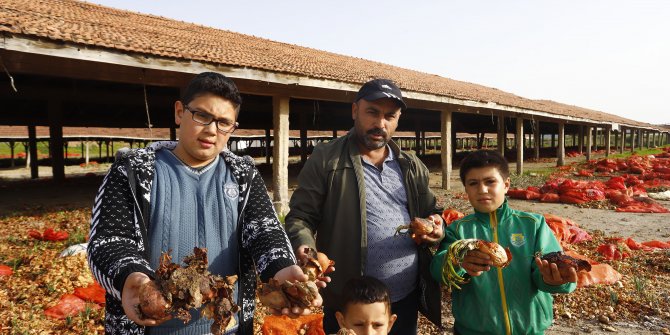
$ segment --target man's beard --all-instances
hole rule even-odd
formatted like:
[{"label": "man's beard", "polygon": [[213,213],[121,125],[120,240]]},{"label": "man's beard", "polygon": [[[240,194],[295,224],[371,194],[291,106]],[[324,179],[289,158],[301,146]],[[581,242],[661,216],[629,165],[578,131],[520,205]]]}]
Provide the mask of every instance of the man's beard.
[{"label": "man's beard", "polygon": [[[366,133],[363,137],[364,146],[370,150],[375,150],[383,147],[389,142],[388,134],[385,130],[377,128],[369,130]],[[370,139],[369,135],[381,135],[382,139],[378,141]]]}]

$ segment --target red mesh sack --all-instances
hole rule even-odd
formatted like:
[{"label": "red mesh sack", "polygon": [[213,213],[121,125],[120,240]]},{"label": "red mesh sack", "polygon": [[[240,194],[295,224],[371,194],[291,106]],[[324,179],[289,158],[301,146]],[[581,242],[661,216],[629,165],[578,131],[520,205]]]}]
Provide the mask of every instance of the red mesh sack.
[{"label": "red mesh sack", "polygon": [[585,287],[598,284],[604,284],[608,285],[613,284],[622,279],[622,275],[607,264],[598,264],[592,265],[592,269],[588,272],[584,271],[577,272],[578,278],[577,287]]},{"label": "red mesh sack", "polygon": [[0,277],[3,276],[11,276],[13,273],[13,271],[11,267],[4,265],[0,265]]},{"label": "red mesh sack", "polygon": [[66,240],[70,234],[64,231],[56,231],[51,228],[46,228],[43,233],[41,233],[35,230],[30,230],[28,233],[29,237],[39,240],[44,241],[59,241]]},{"label": "red mesh sack", "polygon": [[275,335],[294,334],[317,335],[325,335],[323,328],[323,314],[313,314],[309,315],[305,315],[295,318],[291,318],[285,315],[280,316],[270,315],[265,317],[261,330],[263,335]]},{"label": "red mesh sack", "polygon": [[74,289],[74,295],[86,301],[91,302],[98,304],[105,305],[105,290],[100,286],[98,282],[94,282],[86,287],[79,287]]},{"label": "red mesh sack", "polygon": [[[45,315],[53,318],[60,319],[64,319],[70,316],[70,317],[75,316],[81,312],[85,311],[87,306],[86,302],[80,298],[72,294],[64,294],[56,305],[45,310]],[[88,304],[89,308],[96,309],[100,308],[98,305],[92,304]]]},{"label": "red mesh sack", "polygon": [[651,240],[653,241],[642,242],[641,244],[645,246],[650,247],[664,249],[670,249],[670,243],[668,243],[656,240]]},{"label": "red mesh sack", "polygon": [[556,203],[560,202],[560,197],[558,194],[554,193],[546,193],[542,194],[539,200],[540,202],[551,203]]},{"label": "red mesh sack", "polygon": [[452,209],[445,209],[442,214],[442,218],[443,218],[447,226],[451,224],[452,222],[464,217],[464,213],[462,213],[456,210]]}]

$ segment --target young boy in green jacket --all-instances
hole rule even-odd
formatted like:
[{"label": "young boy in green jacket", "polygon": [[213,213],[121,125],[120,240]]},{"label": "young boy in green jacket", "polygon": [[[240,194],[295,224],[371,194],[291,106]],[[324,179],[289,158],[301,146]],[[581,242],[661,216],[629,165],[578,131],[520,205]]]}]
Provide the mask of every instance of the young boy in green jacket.
[{"label": "young boy in green jacket", "polygon": [[[459,334],[543,334],[553,321],[553,299],[550,293],[570,293],[576,288],[577,274],[573,268],[567,278],[561,276],[556,266],[540,259],[537,255],[562,250],[542,215],[523,212],[509,208],[505,195],[510,186],[508,163],[499,152],[480,150],[470,154],[461,162],[460,177],[475,213],[452,223],[447,227],[444,239],[431,263],[431,272],[434,278],[446,285],[461,286],[452,290],[452,310],[455,318],[454,333]],[[477,250],[471,250],[459,256],[449,250],[451,245],[463,239],[478,239],[497,243],[511,251],[512,261],[506,268],[492,268],[492,261],[487,254]],[[443,276],[443,271],[450,267],[465,280],[454,282],[452,276]]]}]

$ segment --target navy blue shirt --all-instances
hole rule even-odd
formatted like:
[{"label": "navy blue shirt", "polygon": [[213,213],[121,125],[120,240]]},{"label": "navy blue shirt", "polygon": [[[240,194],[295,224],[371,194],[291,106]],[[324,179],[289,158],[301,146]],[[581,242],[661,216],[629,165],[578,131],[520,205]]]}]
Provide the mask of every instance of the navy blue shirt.
[{"label": "navy blue shirt", "polygon": [[409,224],[410,220],[407,197],[402,171],[391,149],[387,146],[389,156],[384,160],[381,170],[362,157],[366,194],[367,238],[367,259],[365,274],[377,278],[386,284],[390,290],[392,302],[400,301],[416,289],[418,277],[418,252],[413,240],[405,235],[394,236],[398,226]]}]

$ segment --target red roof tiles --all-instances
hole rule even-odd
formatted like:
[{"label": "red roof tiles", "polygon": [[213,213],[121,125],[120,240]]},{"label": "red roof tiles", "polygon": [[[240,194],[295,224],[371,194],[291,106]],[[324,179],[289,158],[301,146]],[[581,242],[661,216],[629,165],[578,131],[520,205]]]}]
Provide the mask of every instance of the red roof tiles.
[{"label": "red roof tiles", "polygon": [[361,84],[372,78],[383,77],[392,79],[404,90],[474,101],[487,102],[567,116],[582,117],[605,122],[624,122],[631,125],[646,126],[650,125],[595,111],[556,103],[527,99],[496,89],[375,62],[227,31],[150,15],[135,13],[72,0],[45,0],[37,1],[15,0],[3,0],[0,6],[0,32],[35,38],[42,38],[127,52],[179,59],[194,60],[238,67],[247,67],[262,70],[357,84]]}]

